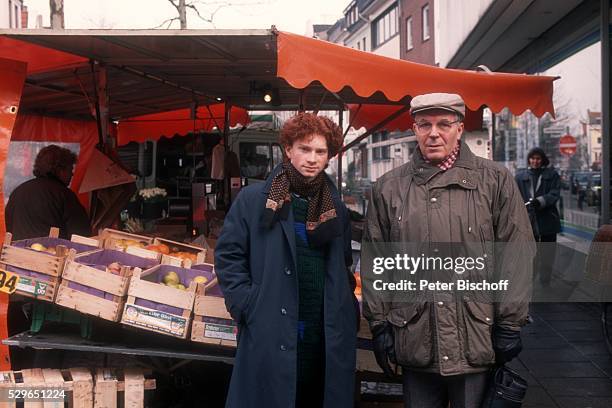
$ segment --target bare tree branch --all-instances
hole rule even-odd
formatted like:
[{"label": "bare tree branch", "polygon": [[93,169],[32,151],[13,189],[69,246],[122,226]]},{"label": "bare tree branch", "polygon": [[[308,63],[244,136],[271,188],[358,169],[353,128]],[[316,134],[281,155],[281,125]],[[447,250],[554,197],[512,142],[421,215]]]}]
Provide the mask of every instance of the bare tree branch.
[{"label": "bare tree branch", "polygon": [[163,21],[162,23],[157,26],[156,26],[151,29],[157,29],[162,28],[165,24],[169,25],[165,28],[168,29],[169,29],[174,21],[178,21],[179,19],[179,17],[175,17]]},{"label": "bare tree branch", "polygon": [[[154,28],[160,28],[167,24],[169,29],[174,21],[179,21],[181,24],[181,29],[186,28],[186,13],[187,9],[192,10],[198,18],[207,23],[212,24],[215,28],[214,19],[216,14],[221,10],[228,7],[234,7],[255,6],[265,4],[269,4],[271,0],[249,1],[236,2],[229,0],[215,0],[211,1],[193,0],[189,2],[185,0],[166,0],[176,9],[178,16],[166,20]],[[209,10],[203,11],[207,8],[211,8],[215,5],[214,10],[210,11]]]}]

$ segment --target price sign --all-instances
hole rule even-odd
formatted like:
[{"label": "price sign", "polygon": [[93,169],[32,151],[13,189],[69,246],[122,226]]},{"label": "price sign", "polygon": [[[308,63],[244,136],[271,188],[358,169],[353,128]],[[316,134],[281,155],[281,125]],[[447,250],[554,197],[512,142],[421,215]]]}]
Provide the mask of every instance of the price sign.
[{"label": "price sign", "polygon": [[8,271],[0,269],[0,292],[2,292],[10,294],[14,293],[17,288],[17,284],[19,279],[18,275]]}]

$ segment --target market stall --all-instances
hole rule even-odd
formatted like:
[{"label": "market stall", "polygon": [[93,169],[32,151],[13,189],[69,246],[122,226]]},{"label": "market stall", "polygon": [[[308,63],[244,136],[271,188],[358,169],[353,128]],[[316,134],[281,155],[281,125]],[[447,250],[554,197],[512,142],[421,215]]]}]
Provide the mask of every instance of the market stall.
[{"label": "market stall", "polygon": [[[506,106],[517,115],[528,109],[538,116],[554,111],[552,103],[553,77],[451,70],[387,58],[272,29],[268,30],[209,30],[153,31],[121,30],[44,32],[0,31],[0,70],[14,72],[15,82],[0,85],[1,102],[0,167],[5,168],[9,139],[20,129],[14,123],[36,114],[40,124],[55,117],[81,124],[81,134],[70,140],[80,145],[84,166],[91,146],[107,144],[114,136],[119,143],[155,138],[178,129],[189,130],[195,126],[217,127],[227,142],[231,125],[246,122],[241,117],[243,110],[352,110],[351,125],[370,128],[364,137],[380,129],[404,129],[411,125],[406,109],[412,95],[428,92],[451,92],[461,94],[469,108],[468,125],[477,128],[482,120],[481,110],[484,105],[496,113]],[[216,360],[220,348],[231,348],[233,344],[201,344],[192,342],[194,333],[202,337],[201,325],[208,325],[212,338],[226,339],[235,334],[235,328],[215,302],[207,302],[206,292],[190,271],[176,273],[189,296],[178,296],[166,271],[151,265],[138,267],[146,271],[130,274],[136,281],[148,276],[148,283],[136,283],[125,292],[108,287],[100,274],[110,273],[110,260],[101,255],[92,271],[90,287],[111,295],[113,304],[118,304],[116,297],[124,297],[122,322],[181,338],[200,354]],[[13,346],[96,350],[108,353],[135,353],[192,358],[190,354],[177,354],[172,350],[155,351],[151,348],[97,342],[93,345],[64,337],[19,335],[3,342]],[[47,133],[19,131],[26,140],[38,134],[34,140],[58,141]],[[142,251],[156,252],[146,248],[131,249],[132,255],[161,262],[162,258]],[[198,123],[198,117],[223,107],[208,120]],[[169,119],[168,128],[161,128],[155,121]],[[158,294],[151,290],[149,285],[165,285]],[[365,352],[368,347],[368,334],[363,332]],[[165,324],[150,323],[164,315]],[[159,310],[153,303],[164,303],[166,310]],[[214,310],[207,321],[204,310]],[[0,222],[0,237],[4,229],[3,216]],[[116,122],[119,129],[116,136],[112,130]],[[5,58],[20,60],[28,64],[16,63]],[[124,245],[124,254],[133,245]],[[88,258],[89,267],[97,261]],[[137,303],[138,298],[152,303]],[[222,115],[223,121],[211,120]],[[132,306],[139,306],[146,316]],[[141,339],[148,338],[141,330]]]}]

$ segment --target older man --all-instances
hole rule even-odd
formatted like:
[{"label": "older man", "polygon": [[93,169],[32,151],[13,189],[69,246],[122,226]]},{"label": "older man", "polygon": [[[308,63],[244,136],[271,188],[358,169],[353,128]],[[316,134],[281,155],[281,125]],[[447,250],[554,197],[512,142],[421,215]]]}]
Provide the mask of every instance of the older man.
[{"label": "older man", "polygon": [[[410,162],[385,174],[373,185],[364,243],[378,242],[427,243],[480,243],[484,249],[494,242],[521,243],[525,246],[520,258],[531,259],[534,251],[533,236],[524,203],[511,175],[505,168],[491,161],[475,156],[463,140],[465,104],[459,95],[437,93],[416,96],[410,104],[418,146]],[[494,258],[492,269],[509,278],[515,290],[511,297],[497,302],[478,300],[453,293],[432,293],[429,301],[392,303],[375,291],[364,290],[364,315],[370,323],[377,362],[387,374],[391,373],[389,359],[403,367],[405,405],[412,408],[480,407],[486,387],[489,369],[496,363],[504,364],[521,351],[520,330],[527,320],[531,275],[529,262],[519,262],[509,267],[507,249]]]}]

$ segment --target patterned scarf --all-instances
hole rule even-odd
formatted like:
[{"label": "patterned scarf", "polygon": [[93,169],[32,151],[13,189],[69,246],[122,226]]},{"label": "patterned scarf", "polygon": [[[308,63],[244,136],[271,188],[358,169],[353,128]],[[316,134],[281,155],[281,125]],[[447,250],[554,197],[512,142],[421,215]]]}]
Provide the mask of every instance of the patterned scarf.
[{"label": "patterned scarf", "polygon": [[291,192],[308,199],[308,207],[306,223],[306,229],[310,245],[317,247],[329,242],[333,238],[339,236],[342,230],[333,201],[330,188],[322,171],[311,181],[307,181],[303,175],[289,162],[283,162],[281,170],[272,181],[263,216],[263,225],[271,229],[279,219],[286,220],[291,207]]},{"label": "patterned scarf", "polygon": [[[445,171],[453,167],[454,164],[459,154],[460,148],[460,141],[458,141],[455,148],[453,150],[446,158],[436,165],[438,167],[442,170]],[[430,161],[426,159],[425,160],[426,163],[430,163]]]}]

